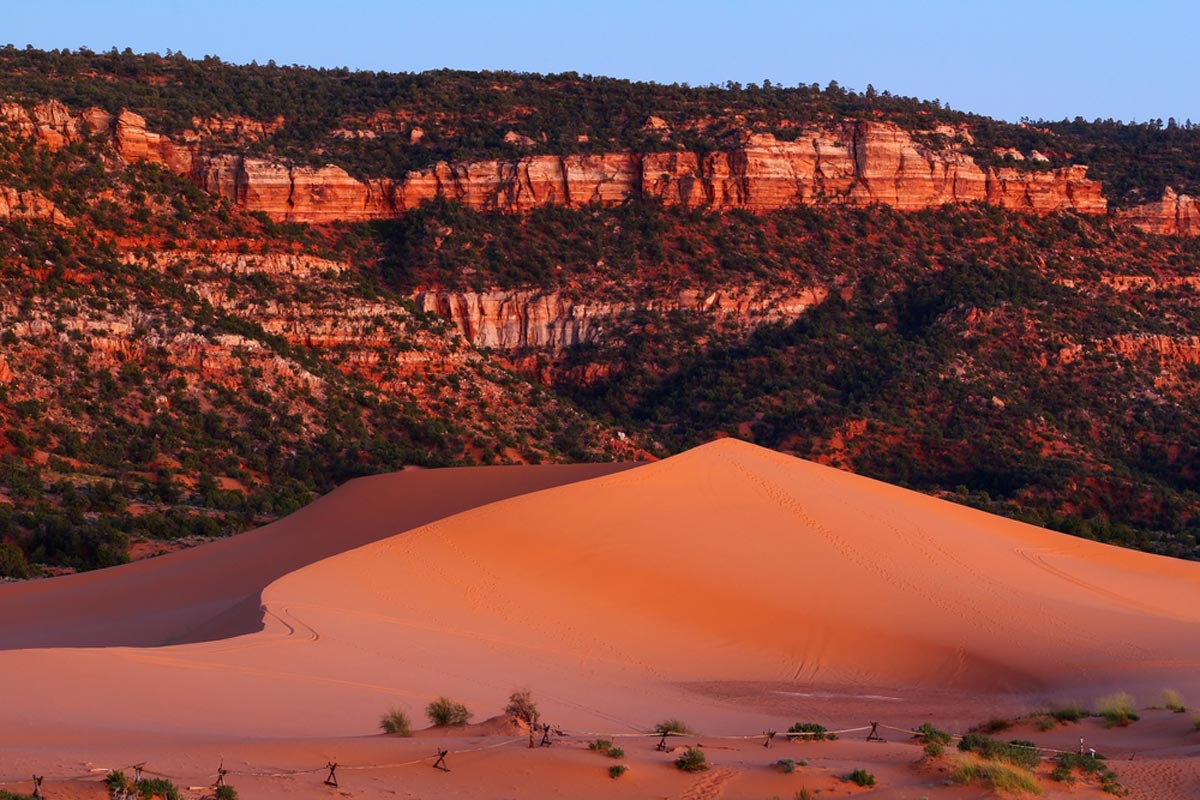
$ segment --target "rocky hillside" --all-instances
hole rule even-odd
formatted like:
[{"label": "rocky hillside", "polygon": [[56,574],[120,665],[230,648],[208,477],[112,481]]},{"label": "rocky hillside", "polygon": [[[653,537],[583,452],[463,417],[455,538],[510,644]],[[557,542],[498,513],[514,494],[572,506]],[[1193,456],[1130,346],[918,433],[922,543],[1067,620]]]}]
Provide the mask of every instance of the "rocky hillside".
[{"label": "rocky hillside", "polygon": [[1199,191],[1200,131],[1187,122],[1130,126],[1098,121],[1008,125],[904,97],[814,87],[667,87],[577,76],[438,73],[399,75],[224,65],[215,59],[34,51],[0,49],[0,200],[0,490],[0,574],[26,575],[30,564],[87,569],[163,546],[162,540],[230,533],[284,513],[348,476],[411,465],[642,457],[666,454],[719,435],[733,435],[1061,529],[1177,555],[1198,556],[1200,424],[1193,399],[1200,379],[1200,215],[1189,193]]}]

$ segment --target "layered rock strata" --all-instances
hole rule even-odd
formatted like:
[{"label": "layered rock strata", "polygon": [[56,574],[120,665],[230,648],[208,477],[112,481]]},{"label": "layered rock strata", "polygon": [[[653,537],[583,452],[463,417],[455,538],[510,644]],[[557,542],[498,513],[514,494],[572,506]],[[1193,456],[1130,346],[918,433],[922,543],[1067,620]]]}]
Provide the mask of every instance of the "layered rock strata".
[{"label": "layered rock strata", "polygon": [[982,202],[1041,215],[1069,209],[1082,214],[1104,214],[1108,208],[1099,183],[1088,179],[1083,165],[1036,172],[1005,168],[983,168],[954,145],[927,146],[891,122],[851,121],[803,130],[790,142],[765,134],[739,133],[725,149],[703,155],[681,150],[645,154],[533,155],[518,159],[438,164],[400,177],[359,180],[337,166],[307,167],[240,155],[210,154],[194,135],[181,144],[147,130],[144,118],[126,110],[115,116],[91,108],[75,119],[60,103],[46,103],[29,110],[17,104],[0,105],[0,117],[11,129],[57,147],[88,130],[108,134],[125,161],[151,161],[194,179],[199,186],[250,211],[263,211],[278,220],[317,223],[394,217],[433,198],[448,198],[478,210],[520,212],[547,205],[580,207],[595,203],[609,206],[639,196],[657,198],[669,205],[763,212],[795,205],[867,205],[878,202],[903,210],[919,210],[949,203]]},{"label": "layered rock strata", "polygon": [[1122,212],[1120,216],[1134,226],[1147,233],[1185,237],[1200,236],[1200,201],[1188,195],[1177,194],[1172,187],[1167,187],[1159,201],[1135,207]]},{"label": "layered rock strata", "polygon": [[422,311],[436,314],[451,321],[466,340],[479,347],[513,350],[529,347],[549,349],[557,353],[570,347],[596,340],[616,316],[638,310],[669,311],[680,310],[726,317],[747,328],[770,321],[795,318],[825,299],[828,293],[823,288],[810,288],[786,294],[753,290],[721,290],[709,292],[689,289],[642,304],[624,301],[572,300],[556,292],[516,291],[469,292],[420,292],[413,299]]}]

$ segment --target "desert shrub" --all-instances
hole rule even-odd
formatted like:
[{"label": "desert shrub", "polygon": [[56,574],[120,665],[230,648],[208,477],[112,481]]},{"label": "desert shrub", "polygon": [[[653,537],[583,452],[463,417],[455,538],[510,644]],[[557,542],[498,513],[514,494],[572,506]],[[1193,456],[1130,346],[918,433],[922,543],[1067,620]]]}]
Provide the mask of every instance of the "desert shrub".
[{"label": "desert shrub", "polygon": [[112,795],[122,794],[132,788],[129,780],[122,770],[114,770],[107,773],[105,777],[104,782]]},{"label": "desert shrub", "polygon": [[971,729],[975,732],[990,734],[1001,732],[1007,730],[1012,727],[1012,721],[1001,718],[993,718]]},{"label": "desert shrub", "polygon": [[530,726],[537,724],[541,716],[532,698],[531,691],[527,689],[513,690],[510,695],[508,703],[504,710],[506,714],[522,720]]},{"label": "desert shrub", "polygon": [[1008,743],[977,733],[968,733],[959,743],[958,748],[963,751],[975,752],[990,761],[1003,761],[1030,769],[1036,767],[1041,761],[1038,749],[1034,743],[1022,740],[1014,740]]},{"label": "desert shrub", "polygon": [[609,777],[615,779],[621,777],[627,771],[628,767],[625,765],[613,765],[608,768]]},{"label": "desert shrub", "polygon": [[235,788],[227,784],[216,787],[214,795],[215,800],[238,800],[238,794]]},{"label": "desert shrub", "polygon": [[962,762],[956,766],[952,774],[953,781],[967,786],[976,780],[989,784],[994,790],[1014,793],[1025,792],[1037,795],[1042,794],[1042,790],[1033,775],[1025,771],[1008,765],[997,763],[980,763]]},{"label": "desert shrub", "polygon": [[804,734],[799,736],[788,736],[789,741],[796,741],[797,739],[814,741],[821,740],[836,740],[838,735],[828,732],[824,726],[816,723],[805,723],[797,722],[788,729],[788,734]]},{"label": "desert shrub", "polygon": [[923,742],[928,743],[949,744],[952,738],[948,732],[935,728],[931,723],[925,723],[915,729],[917,737]]},{"label": "desert shrub", "polygon": [[164,778],[141,779],[137,785],[138,795],[145,800],[155,797],[160,797],[166,800],[180,800],[180,794],[178,788],[170,781]]},{"label": "desert shrub", "polygon": [[945,751],[945,747],[942,743],[934,741],[926,741],[924,745],[924,752],[926,756],[933,758],[941,757]]},{"label": "desert shrub", "polygon": [[436,726],[456,726],[465,725],[470,719],[472,715],[465,705],[454,701],[442,695],[427,705],[426,713],[432,724]]},{"label": "desert shrub", "polygon": [[617,747],[613,747],[608,750],[608,755],[613,758],[622,758],[625,754],[624,748]]},{"label": "desert shrub", "polygon": [[1096,714],[1106,720],[1106,727],[1125,727],[1140,719],[1134,709],[1134,700],[1128,693],[1119,692],[1099,698],[1096,702]]},{"label": "desert shrub", "polygon": [[588,744],[588,750],[608,752],[612,748],[612,744],[611,740],[605,739],[596,739]]},{"label": "desert shrub", "polygon": [[794,772],[796,768],[796,763],[793,759],[785,758],[786,759],[781,759],[776,762],[775,766],[784,772],[789,774]]},{"label": "desert shrub", "polygon": [[689,747],[676,759],[674,763],[677,768],[686,772],[696,772],[708,769],[708,764],[705,755],[702,750],[696,747]]},{"label": "desert shrub", "polygon": [[1089,711],[1073,705],[1052,710],[1047,714],[1060,723],[1065,723],[1069,722],[1073,723],[1078,722],[1082,719],[1090,716]]},{"label": "desert shrub", "polygon": [[812,800],[812,794],[806,787],[802,787],[799,791],[796,792],[794,796],[794,800]]},{"label": "desert shrub", "polygon": [[1079,772],[1098,781],[1102,790],[1112,794],[1122,795],[1127,793],[1118,781],[1117,773],[1109,768],[1103,755],[1069,753],[1061,753],[1056,759],[1056,766],[1049,777],[1059,782],[1073,782],[1075,773]]},{"label": "desert shrub", "polygon": [[37,800],[33,795],[28,795],[15,793],[5,790],[0,790],[0,800]]},{"label": "desert shrub", "polygon": [[385,733],[403,736],[411,736],[411,725],[406,713],[398,709],[393,709],[381,717],[380,722],[380,727]]},{"label": "desert shrub", "polygon": [[1158,696],[1156,707],[1160,707],[1178,713],[1184,713],[1186,709],[1182,696],[1177,690],[1167,688],[1161,691]]},{"label": "desert shrub", "polygon": [[661,734],[665,733],[670,734],[690,734],[693,732],[686,723],[677,719],[668,719],[658,723],[655,727],[655,732]]},{"label": "desert shrub", "polygon": [[1198,731],[1200,731],[1200,715],[1196,715],[1193,719],[1194,728]]},{"label": "desert shrub", "polygon": [[861,787],[875,786],[875,776],[871,773],[863,769],[859,768],[844,776],[844,779]]}]

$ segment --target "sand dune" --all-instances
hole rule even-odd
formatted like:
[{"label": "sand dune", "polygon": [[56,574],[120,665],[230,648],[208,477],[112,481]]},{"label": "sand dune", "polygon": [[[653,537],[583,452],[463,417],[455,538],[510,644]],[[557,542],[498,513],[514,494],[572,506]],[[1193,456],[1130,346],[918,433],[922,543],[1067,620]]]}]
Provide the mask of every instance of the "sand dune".
[{"label": "sand dune", "polygon": [[289,572],[335,554],[474,507],[511,496],[620,471],[632,465],[588,464],[410,470],[351,481],[289,517],[254,531],[192,549],[116,568],[42,581],[0,585],[0,650],[35,647],[151,646],[225,638],[261,628],[260,593],[267,584]]},{"label": "sand dune", "polygon": [[314,629],[336,632],[351,620],[378,631],[394,629],[423,642],[431,637],[465,655],[473,648],[508,655],[516,662],[546,660],[577,666],[580,686],[602,663],[669,681],[757,680],[1025,691],[1042,687],[1099,685],[1164,672],[1182,678],[1200,662],[1200,565],[1109,547],[1006,520],[727,439],[638,470],[483,507],[302,569],[272,584],[263,595],[268,609],[292,615]]},{"label": "sand dune", "polygon": [[[482,718],[497,713],[510,689],[530,685],[553,720],[585,730],[638,730],[665,716],[683,715],[708,728],[759,730],[804,696],[840,698],[958,690],[974,709],[986,708],[988,693],[1089,698],[1102,689],[1174,686],[1199,695],[1200,566],[1087,542],[1009,521],[727,439],[659,463],[485,505],[299,568],[264,588],[261,632],[170,647],[14,650],[0,654],[5,689],[0,719],[0,742],[16,728],[24,741],[140,740],[149,735],[183,741],[245,736],[288,737],[368,734],[387,707],[403,707],[417,720],[430,697],[447,693],[467,703]],[[445,482],[439,499],[397,499],[395,484],[434,472],[354,483],[279,525],[278,539],[257,542],[256,575],[228,581],[224,603],[258,584],[280,541],[315,543],[337,534],[339,548],[356,535],[368,540],[411,523],[419,502],[471,505]],[[178,602],[162,629],[193,630],[212,610]],[[154,576],[153,561],[126,572]],[[22,630],[8,612],[2,628]],[[186,599],[194,587],[171,587]]]}]

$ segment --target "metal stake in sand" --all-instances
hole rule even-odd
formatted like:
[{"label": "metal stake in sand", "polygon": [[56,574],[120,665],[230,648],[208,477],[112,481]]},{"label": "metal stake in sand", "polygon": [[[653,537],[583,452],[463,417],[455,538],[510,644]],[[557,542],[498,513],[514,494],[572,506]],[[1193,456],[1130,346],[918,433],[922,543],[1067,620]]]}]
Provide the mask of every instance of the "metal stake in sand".
[{"label": "metal stake in sand", "polygon": [[328,777],[325,779],[324,784],[335,788],[338,788],[338,782],[335,774],[338,764],[334,761],[328,761],[326,767],[329,771]]},{"label": "metal stake in sand", "polygon": [[213,788],[221,787],[225,785],[225,776],[228,772],[223,767],[223,760],[219,766],[217,772],[217,780]]},{"label": "metal stake in sand", "polygon": [[433,766],[435,769],[439,769],[445,772],[449,772],[450,771],[448,767],[445,763],[445,758],[448,754],[448,750],[438,749],[438,757]]},{"label": "metal stake in sand", "polygon": [[668,750],[667,743],[668,731],[663,731],[659,743],[655,747],[656,751],[664,751]]},{"label": "metal stake in sand", "polygon": [[551,746],[553,743],[550,737],[551,731],[551,725],[547,723],[543,725],[543,736],[539,746],[546,747]]},{"label": "metal stake in sand", "polygon": [[40,800],[44,797],[41,791],[41,786],[45,776],[32,775],[32,779],[34,784],[34,788],[31,796]]},{"label": "metal stake in sand", "polygon": [[886,740],[878,734],[877,728],[879,723],[877,722],[870,722],[871,728],[865,741],[872,741],[885,742]]},{"label": "metal stake in sand", "polygon": [[770,749],[773,739],[776,735],[776,731],[771,730],[763,733],[766,737],[763,747]]},{"label": "metal stake in sand", "polygon": [[141,782],[142,778],[141,779],[142,772],[145,766],[145,761],[137,764],[133,765],[134,775],[134,783],[135,787]]}]

